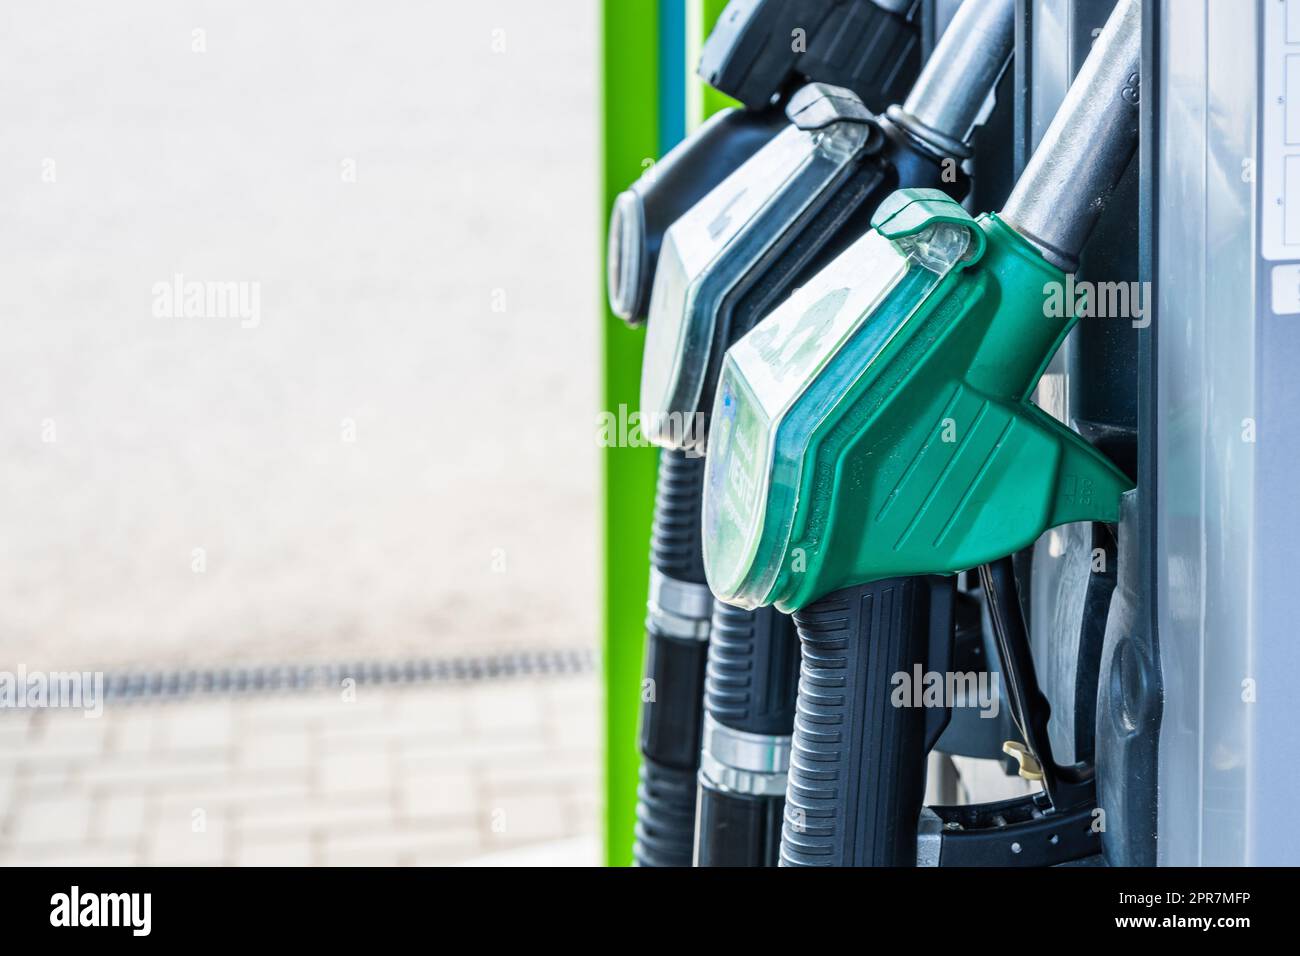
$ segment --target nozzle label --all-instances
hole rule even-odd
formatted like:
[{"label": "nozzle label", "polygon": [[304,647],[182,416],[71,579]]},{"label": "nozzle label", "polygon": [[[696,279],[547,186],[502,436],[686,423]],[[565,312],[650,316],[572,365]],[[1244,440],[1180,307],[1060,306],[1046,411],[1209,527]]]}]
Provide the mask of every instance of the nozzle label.
[{"label": "nozzle label", "polygon": [[801,289],[734,346],[732,352],[752,392],[773,421],[784,411],[907,272],[907,260],[890,241],[872,230],[818,274],[813,282]]}]

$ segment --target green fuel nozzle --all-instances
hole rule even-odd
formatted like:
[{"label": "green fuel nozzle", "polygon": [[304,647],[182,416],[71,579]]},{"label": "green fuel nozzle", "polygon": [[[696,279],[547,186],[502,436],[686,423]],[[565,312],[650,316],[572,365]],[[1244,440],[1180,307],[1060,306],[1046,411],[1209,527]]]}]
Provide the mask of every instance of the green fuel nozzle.
[{"label": "green fuel nozzle", "polygon": [[867,233],[731,348],[725,361],[713,410],[704,499],[705,570],[716,596],[745,608],[771,604],[793,612],[838,589],[897,576],[956,573],[1024,548],[1050,527],[1078,520],[1117,521],[1120,497],[1134,483],[1086,441],[1030,402],[1032,390],[1076,318],[1069,308],[1053,309],[1072,263],[1135,147],[1141,12],[1137,0],[1121,0],[1002,214],[969,215],[956,201],[934,189],[899,190],[878,208]]}]

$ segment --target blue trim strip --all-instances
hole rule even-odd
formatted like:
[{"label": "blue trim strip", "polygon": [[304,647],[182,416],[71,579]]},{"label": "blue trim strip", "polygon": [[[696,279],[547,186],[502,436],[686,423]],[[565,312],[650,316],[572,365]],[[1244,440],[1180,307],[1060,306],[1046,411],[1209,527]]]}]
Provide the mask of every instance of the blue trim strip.
[{"label": "blue trim strip", "polygon": [[660,156],[665,154],[686,136],[686,78],[687,74],[686,53],[687,41],[686,18],[686,0],[659,0],[658,95],[659,108],[658,133]]}]

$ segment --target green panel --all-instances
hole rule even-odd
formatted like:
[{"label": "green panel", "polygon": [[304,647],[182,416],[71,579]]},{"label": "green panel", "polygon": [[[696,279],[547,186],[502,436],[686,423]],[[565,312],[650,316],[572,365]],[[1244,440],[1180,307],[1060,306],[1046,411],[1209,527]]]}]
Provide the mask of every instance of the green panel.
[{"label": "green panel", "polygon": [[[605,727],[606,731],[605,801],[605,860],[608,865],[628,865],[631,860],[638,760],[637,735],[648,575],[648,549],[654,493],[656,454],[652,448],[616,447],[603,448],[604,546],[603,550]],[[608,214],[618,193],[641,174],[644,160],[658,156],[658,12],[655,0],[603,0],[603,169],[602,238],[608,231]],[[638,407],[640,367],[644,332],[630,329],[607,309],[602,270],[603,408],[622,420]]]},{"label": "green panel", "polygon": [[[604,633],[603,656],[605,696],[605,858],[607,865],[624,866],[631,862],[639,758],[637,736],[643,661],[645,608],[649,570],[648,558],[657,453],[653,448],[610,447],[603,450],[604,562]],[[617,194],[641,174],[646,160],[659,157],[659,10],[656,0],[603,0],[603,129],[602,238],[608,230],[608,213]],[[633,331],[605,308],[603,323],[603,409],[622,421],[638,408],[643,331]],[[725,6],[725,0],[692,0],[687,8],[687,113],[702,119],[733,102],[693,78],[701,41]]]}]

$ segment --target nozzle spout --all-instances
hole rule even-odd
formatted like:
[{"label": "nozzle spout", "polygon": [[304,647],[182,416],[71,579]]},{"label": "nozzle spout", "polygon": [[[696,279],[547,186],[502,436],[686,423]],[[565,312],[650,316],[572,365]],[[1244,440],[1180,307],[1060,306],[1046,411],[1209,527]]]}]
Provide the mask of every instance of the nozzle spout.
[{"label": "nozzle spout", "polygon": [[966,141],[1006,66],[1014,46],[1015,0],[964,0],[945,31],[902,107],[893,106],[886,112],[889,117],[945,155],[969,156]]},{"label": "nozzle spout", "polygon": [[1039,248],[1046,259],[1067,272],[1077,267],[1077,260],[1109,196],[1121,178],[1137,146],[1142,17],[1140,0],[1119,0],[1048,129],[1009,198],[1000,218]]}]

